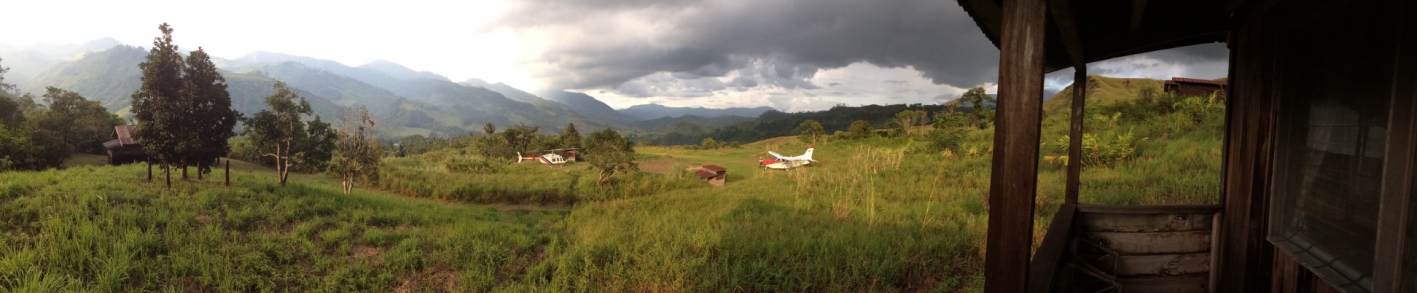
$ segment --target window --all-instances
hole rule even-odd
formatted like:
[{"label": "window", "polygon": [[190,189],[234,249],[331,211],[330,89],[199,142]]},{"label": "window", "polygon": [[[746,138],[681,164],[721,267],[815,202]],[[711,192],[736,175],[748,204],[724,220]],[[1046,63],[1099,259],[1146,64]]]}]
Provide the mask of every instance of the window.
[{"label": "window", "polygon": [[1375,9],[1369,5],[1349,5],[1320,18],[1300,21],[1284,29],[1278,122],[1276,126],[1274,184],[1272,191],[1269,240],[1329,284],[1346,292],[1368,292],[1372,290],[1379,207],[1382,195],[1385,155],[1389,139],[1389,113],[1393,103],[1392,91],[1395,54],[1391,19],[1363,13]]}]

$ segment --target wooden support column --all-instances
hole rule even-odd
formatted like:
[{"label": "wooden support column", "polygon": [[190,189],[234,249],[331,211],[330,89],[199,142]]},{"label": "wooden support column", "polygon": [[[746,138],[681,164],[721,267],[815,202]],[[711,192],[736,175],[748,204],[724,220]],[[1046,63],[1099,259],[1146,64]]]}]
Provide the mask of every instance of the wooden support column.
[{"label": "wooden support column", "polygon": [[1085,98],[1087,86],[1087,74],[1086,61],[1082,46],[1081,37],[1078,30],[1071,5],[1068,0],[1050,0],[1048,6],[1059,33],[1075,70],[1071,108],[1070,140],[1067,164],[1067,175],[1065,197],[1065,203],[1077,203],[1080,185],[1081,157],[1081,140],[1083,125]]},{"label": "wooden support column", "polygon": [[1417,270],[1411,263],[1406,263],[1414,252],[1407,248],[1417,246],[1417,235],[1411,235],[1417,201],[1414,197],[1413,180],[1417,165],[1414,161],[1417,156],[1417,122],[1412,113],[1417,113],[1417,84],[1417,43],[1417,9],[1417,4],[1408,1],[1402,3],[1398,11],[1397,55],[1394,69],[1392,109],[1389,115],[1389,136],[1385,157],[1383,185],[1377,230],[1377,242],[1373,284],[1373,292],[1408,292],[1417,291],[1417,281],[1412,280],[1412,272]]},{"label": "wooden support column", "polygon": [[1230,82],[1226,102],[1226,117],[1222,159],[1221,202],[1224,206],[1218,251],[1211,252],[1220,254],[1215,292],[1269,292],[1275,252],[1273,247],[1266,239],[1268,232],[1268,211],[1278,102],[1281,94],[1279,90],[1280,20],[1271,15],[1246,12],[1236,14],[1247,15],[1230,35]]},{"label": "wooden support column", "polygon": [[1069,138],[1069,146],[1067,164],[1067,172],[1065,198],[1065,203],[1077,203],[1079,198],[1080,178],[1082,154],[1081,155],[1083,129],[1084,127],[1086,90],[1088,85],[1087,68],[1083,66],[1075,66],[1074,83],[1072,89],[1073,93],[1071,103],[1071,116]]},{"label": "wooden support column", "polygon": [[1015,0],[1003,2],[1002,13],[998,98],[990,192],[985,277],[985,292],[1025,292],[1027,287],[1035,205],[1043,83],[1047,5],[1045,0]]}]

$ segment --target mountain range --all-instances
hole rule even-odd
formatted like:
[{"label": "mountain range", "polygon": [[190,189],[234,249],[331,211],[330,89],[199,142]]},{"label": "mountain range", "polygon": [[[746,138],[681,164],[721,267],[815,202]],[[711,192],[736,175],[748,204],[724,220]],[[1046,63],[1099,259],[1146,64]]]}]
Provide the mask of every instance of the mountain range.
[{"label": "mountain range", "polygon": [[[461,135],[480,131],[486,122],[502,126],[521,124],[540,126],[544,132],[557,132],[568,123],[574,123],[583,133],[608,128],[633,132],[649,132],[663,129],[664,125],[684,123],[713,127],[744,121],[772,109],[767,107],[720,109],[666,107],[657,105],[641,105],[618,111],[588,94],[566,91],[557,91],[536,95],[502,83],[489,83],[476,79],[456,83],[437,73],[413,70],[394,62],[379,60],[355,68],[335,61],[269,52],[257,52],[233,59],[214,59],[227,83],[234,108],[248,116],[265,108],[264,98],[272,93],[271,85],[279,79],[293,88],[310,102],[315,113],[327,121],[336,121],[342,111],[363,106],[380,122],[379,134],[388,138],[411,135]],[[148,53],[144,48],[122,45],[111,39],[102,39],[83,44],[22,49],[0,45],[1,65],[13,68],[6,78],[23,92],[42,93],[48,85],[73,91],[100,103],[111,111],[126,116],[133,92],[139,88],[141,73],[138,67]]]}]

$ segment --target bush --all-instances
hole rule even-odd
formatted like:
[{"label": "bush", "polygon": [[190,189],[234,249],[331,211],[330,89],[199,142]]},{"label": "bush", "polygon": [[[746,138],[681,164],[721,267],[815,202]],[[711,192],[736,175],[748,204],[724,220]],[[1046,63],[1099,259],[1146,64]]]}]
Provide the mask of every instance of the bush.
[{"label": "bush", "polygon": [[504,166],[489,160],[481,159],[453,158],[446,161],[444,166],[449,172],[462,173],[496,173],[501,171]]}]

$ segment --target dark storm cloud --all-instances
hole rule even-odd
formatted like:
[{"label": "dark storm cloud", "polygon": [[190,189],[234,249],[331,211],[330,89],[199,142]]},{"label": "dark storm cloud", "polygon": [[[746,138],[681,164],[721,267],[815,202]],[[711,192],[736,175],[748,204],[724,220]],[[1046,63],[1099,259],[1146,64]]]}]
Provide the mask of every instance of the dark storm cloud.
[{"label": "dark storm cloud", "polygon": [[[997,52],[954,0],[893,0],[871,1],[837,0],[727,1],[591,0],[540,0],[516,3],[498,24],[507,27],[547,30],[553,36],[570,36],[547,51],[542,59],[563,73],[548,74],[552,87],[573,88],[612,87],[658,72],[684,73],[699,77],[719,77],[729,75],[754,79],[760,84],[803,89],[818,88],[807,80],[822,69],[840,68],[859,61],[889,68],[911,66],[933,82],[965,87],[993,81],[997,74]],[[735,80],[734,85],[749,84]]]}]

